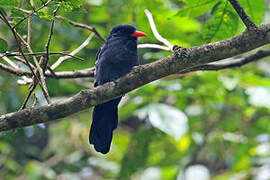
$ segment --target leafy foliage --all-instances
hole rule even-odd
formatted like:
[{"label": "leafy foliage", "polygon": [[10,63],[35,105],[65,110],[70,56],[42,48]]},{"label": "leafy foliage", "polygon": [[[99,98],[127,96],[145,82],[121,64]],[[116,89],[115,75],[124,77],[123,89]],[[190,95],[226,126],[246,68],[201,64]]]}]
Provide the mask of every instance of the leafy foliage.
[{"label": "leafy foliage", "polygon": [[254,22],[259,24],[260,23],[262,22],[265,11],[266,6],[263,0],[254,1],[250,0],[241,0],[239,1],[241,5],[245,8],[245,10],[250,17],[251,17]]},{"label": "leafy foliage", "polygon": [[189,1],[183,1],[189,5],[186,6],[182,9],[175,15],[180,16],[186,16],[193,17],[191,18],[197,17],[204,14],[208,11],[212,9],[215,5],[220,3],[220,1],[218,0],[193,0]]},{"label": "leafy foliage", "polygon": [[0,0],[0,6],[18,6],[19,5],[19,1],[17,0]]},{"label": "leafy foliage", "polygon": [[8,45],[6,41],[2,39],[0,39],[0,52],[2,53],[7,51],[8,47]]},{"label": "leafy foliage", "polygon": [[232,36],[237,32],[238,26],[238,18],[237,14],[233,13],[233,10],[228,1],[224,1],[226,2],[216,4],[212,11],[213,18],[210,19],[210,20],[203,24],[202,28],[202,32],[204,37],[207,42],[221,40],[225,38],[228,38]]}]

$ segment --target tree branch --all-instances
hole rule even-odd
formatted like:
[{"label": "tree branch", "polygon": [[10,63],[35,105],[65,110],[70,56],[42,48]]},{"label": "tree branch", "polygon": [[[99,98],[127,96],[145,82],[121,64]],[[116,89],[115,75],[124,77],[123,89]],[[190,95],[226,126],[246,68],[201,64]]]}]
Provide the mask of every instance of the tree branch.
[{"label": "tree branch", "polygon": [[[154,35],[157,40],[161,42],[169,48],[169,50],[172,50],[173,46],[168,40],[164,38],[158,33],[153,17],[150,11],[146,9],[144,11],[147,17],[151,28]],[[156,47],[157,49],[157,46]]]},{"label": "tree branch", "polygon": [[[68,54],[63,52],[49,52],[49,55],[59,55],[68,56],[68,57],[76,59],[80,61],[84,61],[84,59],[80,57],[70,54],[72,53]],[[15,56],[21,56],[23,55],[15,52],[11,52],[13,53],[0,53],[0,58],[4,56],[8,57]],[[43,56],[47,53],[45,52],[37,52],[33,53],[24,53],[25,56]],[[24,62],[25,64],[25,61]]]},{"label": "tree branch", "polygon": [[168,51],[171,51],[170,47],[160,45],[156,44],[138,44],[138,48],[151,48],[164,50]]},{"label": "tree branch", "polygon": [[[50,71],[45,73],[45,77],[48,78],[64,79],[79,78],[89,78],[94,77],[94,74],[95,68],[90,68],[81,70],[68,71],[54,72],[54,74],[53,75]],[[9,73],[19,76],[23,76],[32,77],[33,74],[29,71],[25,71],[23,70],[10,67],[4,64],[1,64],[0,62],[0,69]]]},{"label": "tree branch", "polygon": [[120,78],[113,82],[110,82],[92,89],[84,90],[73,96],[62,101],[35,108],[30,108],[17,112],[6,114],[0,116],[0,131],[4,131],[35,124],[51,121],[65,117],[91,107],[105,102],[120,96],[143,85],[166,76],[177,73],[189,68],[202,65],[223,59],[235,56],[270,43],[270,24],[266,25],[262,25],[258,26],[256,31],[246,31],[239,35],[233,37],[229,39],[200,46],[187,48],[179,54],[176,50],[173,54],[152,63],[135,67],[132,71],[125,76]]},{"label": "tree branch", "polygon": [[237,0],[228,0],[236,11],[240,17],[247,28],[248,30],[252,29],[256,29],[257,26],[256,25],[247,14],[243,8],[242,7]]},{"label": "tree branch", "polygon": [[265,57],[270,56],[270,50],[264,51],[261,50],[256,53],[255,54],[245,58],[234,59],[232,60],[221,62],[216,62],[203,65],[199,66],[196,66],[186,70],[180,72],[181,74],[191,72],[200,70],[203,71],[215,71],[223,69],[230,68],[239,67],[252,62],[257,61]]},{"label": "tree branch", "polygon": [[88,45],[92,38],[93,38],[94,34],[95,33],[91,33],[88,37],[79,47],[74,50],[68,55],[60,57],[51,67],[52,70],[53,68],[53,70],[57,68],[62,62],[68,59],[76,54]]},{"label": "tree branch", "polygon": [[[0,13],[5,24],[9,27],[13,34],[19,49],[19,51],[25,60],[26,63],[30,69],[32,73],[34,78],[34,82],[32,83],[39,83],[42,90],[45,96],[48,103],[50,103],[50,100],[46,94],[46,85],[44,81],[43,80],[43,74],[42,70],[37,61],[34,55],[33,59],[37,67],[37,71],[36,71],[34,71],[31,65],[24,54],[23,50],[21,46],[21,44],[18,39],[19,38],[27,47],[31,54],[32,53],[33,53],[31,48],[29,44],[21,37],[19,33],[16,32],[15,27],[16,26],[12,26],[6,18],[3,12],[0,9]],[[37,72],[38,71],[40,76],[37,75]],[[31,88],[33,87],[37,87],[35,86],[31,86]]]},{"label": "tree branch", "polygon": [[[94,33],[98,36],[101,41],[105,42],[106,40],[97,30],[94,26],[88,26],[88,25],[75,22],[65,17],[61,16],[55,16],[55,18],[67,21],[69,24],[75,26],[73,27],[77,27],[81,28],[86,29]],[[16,7],[15,9],[19,10],[29,15],[37,15],[37,13],[36,12],[32,13],[33,12],[25,9],[24,9]]]},{"label": "tree branch", "polygon": [[[43,65],[41,65],[43,70],[43,72],[45,72],[47,68],[47,66],[49,59],[49,50],[50,44],[54,31],[55,20],[53,19],[51,22],[49,34],[47,42],[45,46],[46,55],[45,56],[45,60]],[[60,6],[58,3],[56,8],[53,12],[53,16],[55,17],[58,10],[59,10]]]},{"label": "tree branch", "polygon": [[[164,50],[168,51],[172,51],[172,49],[173,45],[166,39],[164,38],[159,34],[153,19],[152,15],[150,11],[146,9],[145,12],[145,13],[147,17],[151,28],[154,35],[158,41],[162,42],[165,46],[160,45],[156,44],[138,44],[138,48],[152,48]],[[99,39],[105,42],[106,40],[96,29],[94,26],[88,26],[88,25],[75,22],[65,17],[61,16],[55,16],[55,18],[67,21],[67,22],[75,27],[86,29],[92,32],[99,37]],[[16,7],[16,9],[21,11],[27,14],[29,14],[33,11],[31,11]],[[52,65],[52,69],[55,69],[54,65],[53,67]],[[33,14],[37,15],[36,13]]]},{"label": "tree branch", "polygon": [[[255,54],[245,58],[236,59],[228,61],[222,62],[216,62],[193,67],[182,71],[178,73],[183,74],[195,71],[200,71],[198,70],[205,71],[215,71],[228,68],[239,67],[252,62],[257,61],[268,56],[270,56],[270,50],[264,51],[261,51],[261,50],[256,53]],[[45,77],[48,78],[64,79],[83,78],[87,78],[94,77],[94,73],[95,69],[94,67],[82,70],[68,71],[54,72],[54,75],[51,71],[45,73]],[[33,74],[29,71],[25,71],[18,69],[10,67],[0,63],[0,69],[1,69],[12,74],[19,76],[26,76],[31,77],[32,75]]]},{"label": "tree branch", "polygon": [[37,9],[33,11],[31,11],[26,15],[28,16],[26,16],[22,19],[13,27],[14,29],[25,20],[29,17],[36,13],[47,6],[52,2],[54,1],[52,0],[50,0],[48,1],[40,7]]},{"label": "tree branch", "polygon": [[38,80],[38,78],[31,66],[29,62],[24,54],[23,49],[22,51],[21,45],[18,39],[17,34],[13,26],[12,27],[6,18],[3,12],[0,9],[0,12],[2,19],[6,25],[10,28],[12,32],[18,46],[20,52],[25,60],[25,61],[30,69],[35,78]]},{"label": "tree branch", "polygon": [[68,21],[68,23],[76,27],[77,27],[81,28],[86,29],[96,34],[99,38],[100,39],[104,42],[107,40],[98,32],[94,26],[90,26],[83,24],[75,22],[64,17],[60,16],[56,16],[57,19],[60,19]]}]

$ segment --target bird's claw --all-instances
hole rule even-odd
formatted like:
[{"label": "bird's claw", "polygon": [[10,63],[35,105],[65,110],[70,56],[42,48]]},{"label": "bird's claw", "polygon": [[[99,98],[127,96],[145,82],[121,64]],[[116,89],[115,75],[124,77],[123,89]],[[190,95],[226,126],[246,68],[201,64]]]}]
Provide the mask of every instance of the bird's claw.
[{"label": "bird's claw", "polygon": [[172,48],[175,55],[175,56],[185,58],[188,56],[187,53],[187,48],[176,45],[174,45],[173,48]]}]

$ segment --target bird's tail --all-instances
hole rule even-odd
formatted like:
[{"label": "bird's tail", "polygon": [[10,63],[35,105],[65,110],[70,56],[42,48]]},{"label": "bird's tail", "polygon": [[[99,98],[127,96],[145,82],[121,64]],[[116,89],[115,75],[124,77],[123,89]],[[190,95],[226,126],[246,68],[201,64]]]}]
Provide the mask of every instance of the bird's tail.
[{"label": "bird's tail", "polygon": [[93,119],[89,136],[89,142],[94,145],[95,150],[104,154],[108,153],[110,149],[110,145],[112,140],[113,130],[117,128],[118,120],[118,105],[121,99],[121,97],[107,102],[103,104],[98,105],[94,107],[93,115]]}]

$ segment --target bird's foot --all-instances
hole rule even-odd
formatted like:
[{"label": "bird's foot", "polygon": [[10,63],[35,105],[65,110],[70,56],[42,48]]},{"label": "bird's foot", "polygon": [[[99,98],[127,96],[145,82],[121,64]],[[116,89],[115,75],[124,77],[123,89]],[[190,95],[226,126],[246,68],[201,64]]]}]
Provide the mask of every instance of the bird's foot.
[{"label": "bird's foot", "polygon": [[174,55],[181,58],[187,58],[188,54],[187,53],[187,48],[176,45],[174,45],[173,48]]}]

